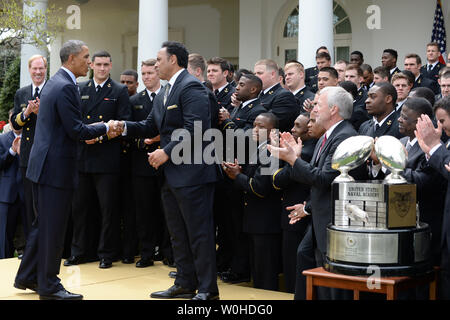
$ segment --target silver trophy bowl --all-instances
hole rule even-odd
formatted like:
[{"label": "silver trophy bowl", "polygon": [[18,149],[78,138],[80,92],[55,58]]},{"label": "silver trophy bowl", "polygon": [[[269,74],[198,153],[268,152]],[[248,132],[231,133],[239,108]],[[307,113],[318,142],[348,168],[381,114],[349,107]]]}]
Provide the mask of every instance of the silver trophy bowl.
[{"label": "silver trophy bowl", "polygon": [[332,168],[341,172],[339,176],[335,178],[333,182],[338,183],[355,181],[355,179],[348,174],[348,172],[364,163],[369,157],[373,149],[374,139],[368,136],[353,136],[340,143],[332,157]]},{"label": "silver trophy bowl", "polygon": [[407,162],[407,152],[405,148],[401,142],[396,138],[392,136],[383,136],[378,138],[375,144],[375,153],[383,167],[389,169],[392,173],[385,178],[384,182],[388,184],[403,184],[407,182],[405,178],[400,175],[402,171],[403,172]]}]

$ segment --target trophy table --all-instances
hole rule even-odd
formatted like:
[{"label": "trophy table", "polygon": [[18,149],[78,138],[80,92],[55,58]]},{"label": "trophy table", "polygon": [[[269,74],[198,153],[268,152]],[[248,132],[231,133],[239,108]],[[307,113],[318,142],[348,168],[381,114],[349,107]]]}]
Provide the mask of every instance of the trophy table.
[{"label": "trophy table", "polygon": [[[346,139],[339,145],[333,157],[332,165],[334,169],[341,171],[341,175],[336,178],[332,185],[332,222],[327,229],[327,253],[324,267],[327,271],[349,275],[357,275],[366,276],[373,273],[374,268],[378,268],[381,276],[411,276],[424,274],[432,271],[431,254],[431,233],[428,225],[419,221],[419,214],[416,202],[416,185],[408,183],[400,174],[406,165],[406,150],[396,137],[386,136],[380,137],[374,145],[373,138],[365,136],[357,136]],[[392,173],[382,181],[355,181],[347,172],[368,160],[373,148],[382,165]]]}]

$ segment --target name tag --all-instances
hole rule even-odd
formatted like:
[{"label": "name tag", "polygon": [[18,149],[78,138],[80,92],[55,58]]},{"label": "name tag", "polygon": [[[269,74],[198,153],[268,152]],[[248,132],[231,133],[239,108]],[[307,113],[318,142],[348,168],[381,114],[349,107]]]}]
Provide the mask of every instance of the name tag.
[{"label": "name tag", "polygon": [[175,105],[173,105],[168,107],[167,106],[167,110],[170,110],[175,109],[179,106]]},{"label": "name tag", "polygon": [[143,109],[143,105],[136,105],[135,104],[134,109],[139,110]]},{"label": "name tag", "polygon": [[86,95],[81,97],[82,100],[85,100],[89,99],[89,95]]}]

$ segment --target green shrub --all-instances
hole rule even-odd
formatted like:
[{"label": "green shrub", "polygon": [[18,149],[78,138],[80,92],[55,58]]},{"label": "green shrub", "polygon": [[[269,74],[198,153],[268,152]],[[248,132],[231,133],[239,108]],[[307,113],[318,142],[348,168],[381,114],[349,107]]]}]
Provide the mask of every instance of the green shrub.
[{"label": "green shrub", "polygon": [[14,96],[16,92],[20,87],[20,67],[21,61],[19,55],[9,66],[5,74],[4,80],[0,92],[0,120],[8,121],[8,111],[14,107]]}]

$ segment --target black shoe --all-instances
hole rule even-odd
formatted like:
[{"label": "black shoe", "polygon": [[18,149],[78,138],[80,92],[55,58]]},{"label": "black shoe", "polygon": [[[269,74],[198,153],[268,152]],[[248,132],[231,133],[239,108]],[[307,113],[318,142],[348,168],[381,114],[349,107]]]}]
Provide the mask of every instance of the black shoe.
[{"label": "black shoe", "polygon": [[46,295],[40,295],[40,300],[82,300],[83,298],[83,296],[79,294],[75,294],[67,291],[68,290],[62,289],[61,290],[52,294]]},{"label": "black shoe", "polygon": [[135,260],[134,257],[132,258],[124,258],[122,259],[122,263],[127,264],[133,264]]},{"label": "black shoe", "polygon": [[136,267],[139,268],[143,268],[147,267],[152,266],[154,265],[154,261],[152,259],[148,258],[141,258],[141,260],[140,260],[136,263]]},{"label": "black shoe", "polygon": [[168,289],[164,291],[159,291],[151,293],[150,297],[153,298],[166,299],[179,298],[190,299],[194,297],[195,295],[195,290],[186,289],[181,287],[177,285],[174,285]]},{"label": "black shoe", "polygon": [[37,290],[37,283],[27,283],[23,282],[23,283],[15,281],[13,286],[18,289],[23,290],[24,290],[28,289],[36,292]]},{"label": "black shoe", "polygon": [[153,260],[156,261],[161,261],[163,260],[163,256],[162,255],[159,251],[157,252],[153,255]]},{"label": "black shoe", "polygon": [[163,264],[168,266],[172,268],[176,268],[175,262],[171,259],[165,258],[161,261],[163,261]]},{"label": "black shoe", "polygon": [[77,265],[87,262],[85,261],[87,260],[82,257],[72,256],[70,257],[64,261],[64,266],[70,266]]},{"label": "black shoe", "polygon": [[218,293],[198,293],[191,299],[194,300],[220,300],[219,295]]},{"label": "black shoe", "polygon": [[111,268],[112,266],[112,262],[110,260],[103,258],[100,260],[99,267],[100,268],[104,269],[108,268]]},{"label": "black shoe", "polygon": [[175,271],[170,271],[168,275],[170,278],[176,279],[177,275],[177,272]]},{"label": "black shoe", "polygon": [[250,277],[245,275],[241,275],[236,273],[232,271],[227,271],[229,272],[225,272],[221,273],[220,277],[223,282],[234,284],[244,282],[248,282],[250,281]]}]

